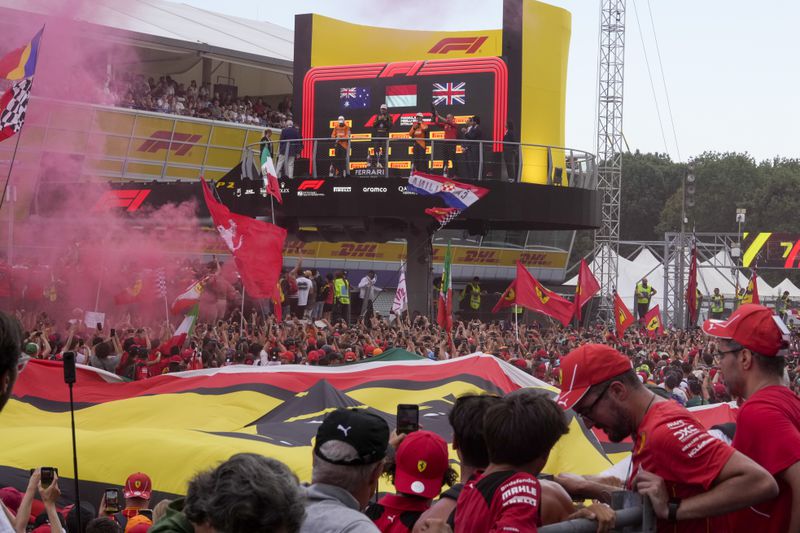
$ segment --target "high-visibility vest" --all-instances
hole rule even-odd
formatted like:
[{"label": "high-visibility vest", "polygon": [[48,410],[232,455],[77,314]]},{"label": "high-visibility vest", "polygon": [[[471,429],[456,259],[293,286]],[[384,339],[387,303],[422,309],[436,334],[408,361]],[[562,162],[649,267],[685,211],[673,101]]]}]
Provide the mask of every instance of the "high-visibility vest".
[{"label": "high-visibility vest", "polygon": [[480,292],[480,286],[476,283],[471,282],[467,284],[467,288],[470,293],[470,297],[469,304],[471,309],[476,310],[480,308],[481,297]]},{"label": "high-visibility vest", "polygon": [[711,311],[714,313],[720,313],[724,311],[724,297],[720,294],[712,295],[711,302]]},{"label": "high-visibility vest", "polygon": [[637,303],[642,304],[647,304],[650,302],[652,290],[651,284],[646,287],[644,287],[640,281],[636,286],[636,293]]},{"label": "high-visibility vest", "polygon": [[349,283],[345,280],[340,278],[334,279],[334,288],[336,301],[341,304],[346,305],[350,304]]}]

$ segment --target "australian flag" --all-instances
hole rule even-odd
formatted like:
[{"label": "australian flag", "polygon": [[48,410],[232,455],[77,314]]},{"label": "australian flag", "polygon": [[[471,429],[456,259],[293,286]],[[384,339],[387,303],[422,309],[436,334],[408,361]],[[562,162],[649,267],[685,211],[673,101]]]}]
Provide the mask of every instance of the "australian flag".
[{"label": "australian flag", "polygon": [[363,87],[352,87],[348,88],[340,88],[340,106],[342,110],[355,109],[363,109],[369,107],[370,95],[369,88]]}]

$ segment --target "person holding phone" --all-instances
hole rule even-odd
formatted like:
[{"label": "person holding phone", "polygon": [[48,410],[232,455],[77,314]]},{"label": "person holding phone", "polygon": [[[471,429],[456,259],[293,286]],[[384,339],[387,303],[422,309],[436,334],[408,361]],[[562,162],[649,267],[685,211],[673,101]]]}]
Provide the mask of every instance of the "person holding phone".
[{"label": "person holding phone", "polygon": [[[152,482],[150,478],[146,473],[138,472],[130,475],[127,479],[122,492],[125,499],[125,506],[120,511],[119,506],[119,491],[116,492],[117,502],[113,501],[114,489],[107,489],[104,494],[100,504],[99,511],[99,516],[111,516],[117,521],[124,530],[129,520],[139,514],[140,509],[149,509],[152,487]],[[114,503],[118,503],[116,507],[117,511],[114,511]]]}]

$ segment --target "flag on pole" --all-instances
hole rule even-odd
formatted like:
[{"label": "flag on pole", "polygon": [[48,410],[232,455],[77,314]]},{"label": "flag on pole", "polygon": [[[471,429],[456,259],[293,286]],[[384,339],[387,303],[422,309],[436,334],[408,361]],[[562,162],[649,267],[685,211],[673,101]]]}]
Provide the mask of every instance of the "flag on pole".
[{"label": "flag on pole", "polygon": [[452,329],[452,291],[451,268],[451,250],[449,242],[446,250],[440,288],[440,291],[438,303],[437,322],[440,327],[450,333]]},{"label": "flag on pole", "polygon": [[35,70],[39,49],[40,42],[44,28],[41,28],[29,43],[10,52],[0,59],[0,78],[16,81],[33,76]]},{"label": "flag on pole", "polygon": [[692,327],[696,325],[699,311],[697,293],[698,289],[697,280],[697,252],[696,239],[693,239],[691,254],[689,273],[689,277],[686,292],[686,301],[689,319],[689,326]]},{"label": "flag on pole", "polygon": [[282,321],[282,294],[279,282],[277,282],[272,297],[273,314],[274,314],[278,322]]},{"label": "flag on pole", "polygon": [[399,280],[391,310],[392,314],[398,317],[408,308],[405,274],[405,263],[403,263],[401,268]]},{"label": "flag on pole", "polygon": [[622,338],[627,328],[635,322],[635,318],[622,299],[616,291],[614,294],[614,305],[615,327],[616,333],[618,338]]},{"label": "flag on pole", "polygon": [[658,305],[656,305],[648,311],[644,318],[646,333],[649,337],[655,337],[663,335],[664,331],[663,324],[661,318],[660,310]]},{"label": "flag on pole", "polygon": [[581,319],[581,309],[600,289],[600,285],[584,259],[582,259],[580,264],[578,276],[578,282],[576,286],[576,292],[574,300],[574,316],[579,322]]},{"label": "flag on pole", "polygon": [[275,225],[231,212],[226,206],[215,199],[207,183],[201,179],[205,202],[218,232],[232,254],[246,291],[253,298],[269,298],[273,297],[283,261],[282,252],[287,231]]},{"label": "flag on pole", "polygon": [[[516,279],[509,286],[493,309],[493,313],[515,304],[530,310],[544,314],[557,320],[565,326],[572,320],[574,309],[573,303],[546,288],[537,281],[518,260]],[[509,298],[510,291],[514,291],[515,298]]]},{"label": "flag on pole", "polygon": [[166,275],[164,268],[158,268],[156,274],[156,290],[159,298],[166,298],[167,294],[167,290]]},{"label": "flag on pole", "polygon": [[416,194],[428,196],[432,195],[441,197],[449,207],[463,210],[478,201],[488,193],[488,189],[460,182],[443,177],[414,171],[409,178],[407,190]]},{"label": "flag on pole", "polygon": [[171,338],[163,343],[159,348],[163,356],[168,356],[173,346],[182,347],[189,336],[191,335],[198,317],[199,305],[195,304],[189,311]]},{"label": "flag on pole", "polygon": [[278,202],[282,204],[282,198],[276,170],[267,144],[266,143],[261,155],[261,170],[264,177],[264,185],[267,193],[273,196]]},{"label": "flag on pole", "polygon": [[747,286],[746,291],[741,303],[743,304],[747,304],[751,303],[756,304],[760,304],[760,300],[758,291],[757,278],[757,271],[754,267],[751,277]]},{"label": "flag on pole", "polygon": [[208,280],[208,275],[200,280],[194,282],[184,291],[176,297],[172,304],[171,309],[171,314],[178,314],[187,310],[198,304],[203,291]]},{"label": "flag on pole", "polygon": [[26,78],[16,82],[0,97],[0,142],[19,132],[24,123],[31,90],[32,83],[31,79]]}]

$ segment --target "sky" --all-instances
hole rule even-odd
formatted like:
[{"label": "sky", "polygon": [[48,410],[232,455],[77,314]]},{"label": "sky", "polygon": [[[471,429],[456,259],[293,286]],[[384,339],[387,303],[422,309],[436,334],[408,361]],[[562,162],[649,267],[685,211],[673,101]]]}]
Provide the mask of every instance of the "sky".
[{"label": "sky", "polygon": [[[686,161],[706,151],[747,152],[758,161],[775,157],[800,158],[800,69],[796,67],[800,41],[797,37],[800,3],[794,0],[627,0],[623,133],[631,151],[668,153],[674,161]],[[268,0],[262,3],[255,0],[182,0],[189,5],[250,19],[263,20],[293,29],[295,14],[317,13],[358,24],[424,30],[482,30],[502,27],[502,0]],[[600,0],[548,0],[550,4],[567,9],[573,15],[567,87],[566,144],[571,147],[595,152],[599,8]]]}]

